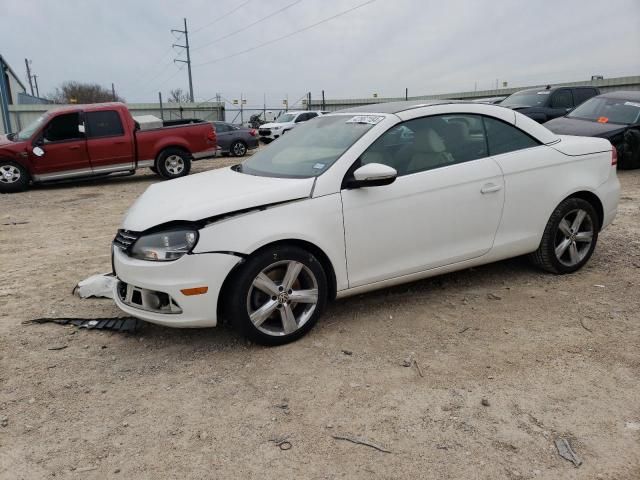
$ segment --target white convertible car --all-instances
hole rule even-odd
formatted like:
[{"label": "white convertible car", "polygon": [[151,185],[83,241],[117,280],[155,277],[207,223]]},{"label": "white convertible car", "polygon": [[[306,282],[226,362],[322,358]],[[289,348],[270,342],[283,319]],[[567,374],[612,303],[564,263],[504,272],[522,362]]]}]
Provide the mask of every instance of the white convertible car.
[{"label": "white convertible car", "polygon": [[221,317],[229,320],[251,339],[262,344],[282,344],[300,337],[311,329],[330,300],[529,253],[534,264],[556,274],[578,271],[592,256],[600,230],[610,224],[616,213],[620,188],[616,173],[616,151],[606,139],[558,136],[524,115],[499,106],[447,101],[386,103],[350,109],[311,120],[240,164],[153,185],[131,206],[113,243],[113,268],[119,280],[113,295],[118,306],[127,313],[151,322],[174,327],[214,327]]}]

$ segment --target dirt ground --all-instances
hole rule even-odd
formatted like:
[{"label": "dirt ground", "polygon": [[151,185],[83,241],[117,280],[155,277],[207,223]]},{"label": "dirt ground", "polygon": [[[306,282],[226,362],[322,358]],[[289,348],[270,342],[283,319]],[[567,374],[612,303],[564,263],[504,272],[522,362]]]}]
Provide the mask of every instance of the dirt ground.
[{"label": "dirt ground", "polygon": [[[34,189],[25,193],[0,196],[0,479],[79,478],[165,479],[259,478],[350,479],[355,478],[534,479],[639,479],[640,471],[640,171],[620,173],[623,191],[619,215],[613,226],[602,233],[594,257],[585,269],[571,276],[553,276],[536,271],[521,258],[338,301],[305,339],[277,349],[250,345],[228,328],[180,331],[149,325],[136,334],[80,330],[72,326],[21,324],[36,317],[109,317],[121,315],[110,300],[79,299],[70,294],[77,281],[110,269],[110,243],[128,206],[158,177],[145,170],[132,177]],[[566,437],[583,463],[579,468],[558,456],[554,440]],[[355,436],[385,448],[391,454],[333,437]],[[196,172],[230,163],[227,159],[197,162]]]}]

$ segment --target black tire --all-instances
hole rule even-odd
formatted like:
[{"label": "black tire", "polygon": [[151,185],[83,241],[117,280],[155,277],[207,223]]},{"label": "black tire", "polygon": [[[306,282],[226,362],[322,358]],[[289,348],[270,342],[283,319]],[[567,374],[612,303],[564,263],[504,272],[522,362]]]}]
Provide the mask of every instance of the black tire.
[{"label": "black tire", "polygon": [[189,174],[191,166],[191,155],[185,150],[178,148],[167,148],[160,153],[156,161],[155,167],[162,178],[169,179],[179,178]]},{"label": "black tire", "polygon": [[158,169],[154,166],[148,168],[153,172],[153,173],[158,174]]},{"label": "black tire", "polygon": [[242,141],[238,140],[232,143],[230,147],[229,154],[231,156],[238,157],[242,157],[246,155],[248,149],[246,143]]},{"label": "black tire", "polygon": [[[312,329],[326,306],[328,290],[326,276],[322,266],[315,256],[301,248],[294,246],[281,245],[266,248],[257,252],[247,260],[235,274],[225,295],[225,311],[232,324],[245,336],[256,343],[269,346],[282,345],[298,339]],[[253,284],[260,274],[272,277],[272,285],[280,289],[269,295]],[[303,264],[291,287],[296,290],[281,290],[290,264]],[[315,305],[309,302],[296,303],[289,300],[288,294],[294,295],[299,292],[311,292],[316,287],[317,297]],[[250,309],[254,315],[258,309],[267,307],[267,303],[274,306],[259,326],[255,325],[250,316]],[[292,312],[295,328],[290,334],[286,332],[285,322],[286,312]],[[283,279],[277,279],[281,274]]]},{"label": "black tire", "polygon": [[28,188],[30,181],[30,176],[28,171],[21,165],[13,161],[0,159],[0,193],[14,193],[23,191]]},{"label": "black tire", "polygon": [[[545,228],[539,248],[529,256],[533,264],[546,271],[557,274],[573,273],[581,268],[588,262],[596,246],[600,227],[600,220],[594,206],[586,200],[579,198],[568,198],[557,207],[551,216]],[[579,212],[584,212],[584,216],[576,231],[572,230]],[[591,234],[590,243],[586,244],[589,230]],[[565,234],[567,225],[571,227],[571,231]],[[567,221],[561,229],[562,220]],[[559,256],[557,252],[563,252]]]}]

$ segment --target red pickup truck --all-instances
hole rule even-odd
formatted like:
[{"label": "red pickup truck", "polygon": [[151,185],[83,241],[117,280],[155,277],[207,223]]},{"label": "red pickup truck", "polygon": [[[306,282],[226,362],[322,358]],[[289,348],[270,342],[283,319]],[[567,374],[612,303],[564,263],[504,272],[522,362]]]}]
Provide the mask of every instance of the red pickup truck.
[{"label": "red pickup truck", "polygon": [[215,156],[217,147],[215,131],[211,123],[200,120],[180,120],[163,122],[163,127],[142,130],[123,103],[106,103],[65,107],[47,112],[21,131],[0,137],[0,192],[9,193],[24,190],[32,183],[47,182],[110,175],[133,174],[136,169],[148,167],[166,179],[176,178],[189,174],[192,160]]}]

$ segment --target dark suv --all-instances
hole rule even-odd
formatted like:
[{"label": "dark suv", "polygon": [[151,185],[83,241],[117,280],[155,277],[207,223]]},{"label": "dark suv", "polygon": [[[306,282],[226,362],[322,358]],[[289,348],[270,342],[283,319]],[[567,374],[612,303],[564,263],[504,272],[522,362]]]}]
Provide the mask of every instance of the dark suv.
[{"label": "dark suv", "polygon": [[510,108],[530,117],[540,123],[543,123],[557,117],[563,116],[585,101],[600,94],[599,88],[584,86],[574,87],[552,87],[548,86],[545,88],[529,89],[520,91],[511,95],[501,102],[500,105]]}]

